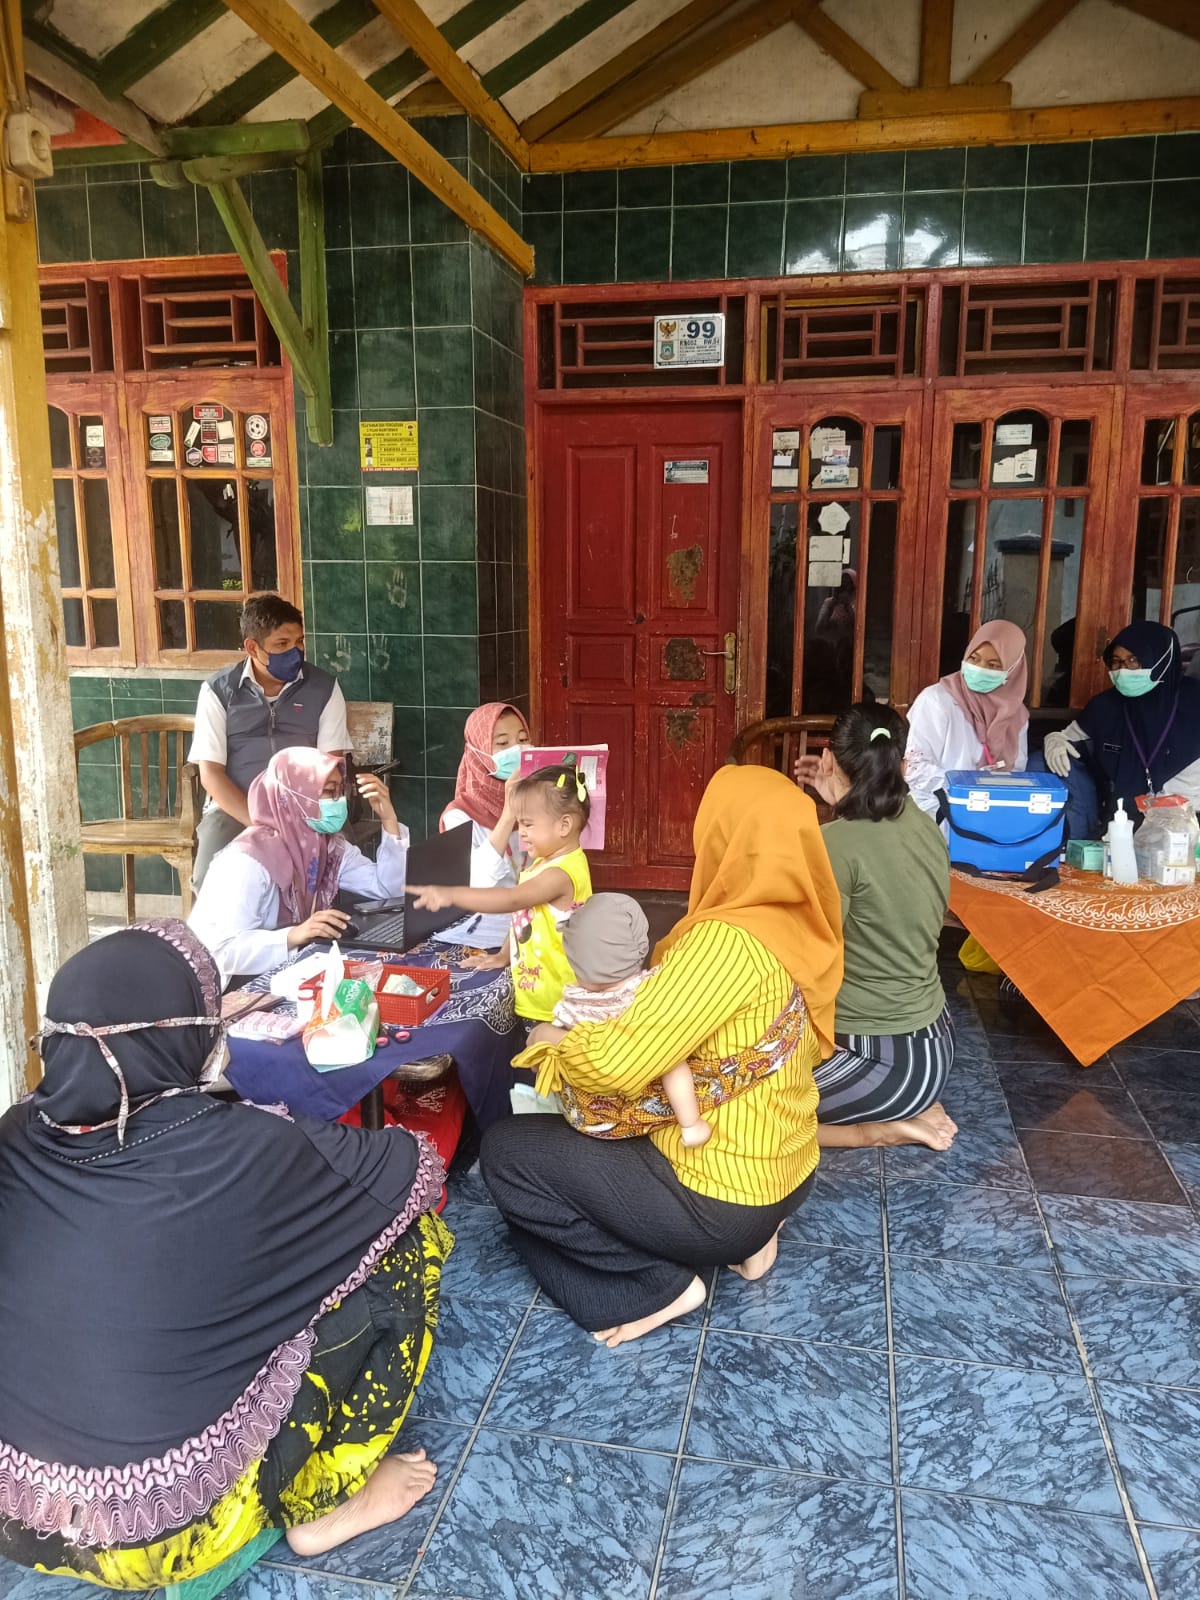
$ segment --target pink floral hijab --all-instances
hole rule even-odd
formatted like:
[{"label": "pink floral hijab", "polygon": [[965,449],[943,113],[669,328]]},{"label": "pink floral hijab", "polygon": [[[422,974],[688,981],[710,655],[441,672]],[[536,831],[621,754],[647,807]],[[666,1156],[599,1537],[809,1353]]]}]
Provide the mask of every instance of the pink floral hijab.
[{"label": "pink floral hijab", "polygon": [[1026,639],[1022,629],[1009,621],[998,619],[983,624],[971,638],[964,654],[964,659],[982,644],[989,643],[994,647],[1008,676],[999,688],[985,695],[968,689],[960,671],[943,677],[940,681],[963,712],[985,750],[985,761],[1004,765],[1011,772],[1019,755],[1020,736],[1028,721],[1029,713],[1024,702],[1027,684]]},{"label": "pink floral hijab", "polygon": [[344,768],[342,757],[299,746],[277,752],[264,772],[252,781],[247,795],[251,825],[227,847],[250,856],[267,870],[280,892],[279,927],[288,926],[332,905],[337,892],[341,861],[347,845],[340,835],[323,835],[307,826],[307,819],[319,817],[322,792],[331,775]]}]

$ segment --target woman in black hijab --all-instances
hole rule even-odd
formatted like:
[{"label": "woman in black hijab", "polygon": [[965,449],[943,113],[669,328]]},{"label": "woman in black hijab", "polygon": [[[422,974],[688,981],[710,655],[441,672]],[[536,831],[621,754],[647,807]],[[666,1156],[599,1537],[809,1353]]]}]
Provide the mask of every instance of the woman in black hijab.
[{"label": "woman in black hijab", "polygon": [[1093,697],[1066,730],[1046,736],[1044,751],[1047,766],[1069,783],[1068,832],[1071,837],[1097,838],[1104,831],[1120,800],[1136,827],[1141,821],[1135,798],[1149,793],[1182,795],[1200,806],[1200,682],[1184,675],[1180,640],[1172,629],[1150,620],[1130,624],[1113,638],[1103,653],[1113,687]]},{"label": "woman in black hijab", "polygon": [[67,961],[51,985],[41,1041],[46,1074],[35,1093],[0,1119],[0,1554],[33,1569],[75,1573],[114,1589],[180,1584],[227,1563],[239,1570],[284,1533],[297,1552],[313,1555],[404,1514],[432,1486],[437,1469],[421,1453],[387,1458],[431,1350],[441,1270],[452,1236],[432,1213],[445,1176],[433,1151],[402,1130],[373,1133],[218,1100],[204,1092],[221,1070],[220,978],[210,955],[181,922],[144,922],[105,938]]}]

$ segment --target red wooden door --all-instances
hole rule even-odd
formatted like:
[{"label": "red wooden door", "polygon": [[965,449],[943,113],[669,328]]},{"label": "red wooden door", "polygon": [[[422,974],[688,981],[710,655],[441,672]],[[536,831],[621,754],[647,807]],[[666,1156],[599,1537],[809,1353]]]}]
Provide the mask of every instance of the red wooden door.
[{"label": "red wooden door", "polygon": [[686,888],[692,861],[692,823],[703,788],[728,751],[734,732],[741,429],[738,407],[701,405],[554,409],[545,416],[541,506],[543,699],[546,738],[560,742],[607,743],[610,747],[606,849],[592,862],[595,880],[608,886]]}]

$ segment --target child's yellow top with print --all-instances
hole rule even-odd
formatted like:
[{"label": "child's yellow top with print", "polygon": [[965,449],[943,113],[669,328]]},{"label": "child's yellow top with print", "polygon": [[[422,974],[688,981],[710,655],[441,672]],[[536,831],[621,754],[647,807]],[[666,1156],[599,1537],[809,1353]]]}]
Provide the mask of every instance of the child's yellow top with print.
[{"label": "child's yellow top with print", "polygon": [[584,849],[577,847],[562,857],[535,860],[520,876],[520,883],[525,884],[544,871],[556,869],[566,873],[571,882],[573,893],[571,907],[562,910],[545,903],[515,912],[512,923],[512,970],[516,1013],[527,1020],[550,1021],[566,984],[576,982],[562,943],[560,927],[592,894],[589,865]]}]

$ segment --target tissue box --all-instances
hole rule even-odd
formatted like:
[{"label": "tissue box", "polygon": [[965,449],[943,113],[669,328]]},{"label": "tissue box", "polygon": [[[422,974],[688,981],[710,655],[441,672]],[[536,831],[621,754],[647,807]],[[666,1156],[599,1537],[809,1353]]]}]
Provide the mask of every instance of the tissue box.
[{"label": "tissue box", "polygon": [[1104,867],[1104,848],[1103,841],[1072,839],[1067,842],[1066,859],[1069,866],[1085,871],[1102,872]]},{"label": "tissue box", "polygon": [[[446,1002],[450,994],[450,975],[448,969],[437,967],[420,967],[395,964],[385,964],[374,995],[382,1021],[406,1027],[418,1026],[426,1021]],[[406,976],[419,985],[422,991],[420,995],[390,995],[382,992],[390,976]]]},{"label": "tissue box", "polygon": [[949,802],[949,848],[952,865],[970,865],[985,872],[1022,873],[1047,852],[1061,853],[1067,790],[1065,783],[1049,772],[1004,772],[962,770],[946,772],[946,792]]}]

